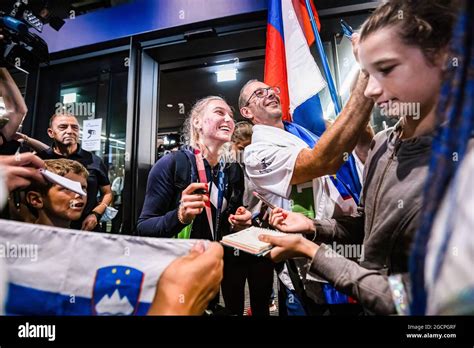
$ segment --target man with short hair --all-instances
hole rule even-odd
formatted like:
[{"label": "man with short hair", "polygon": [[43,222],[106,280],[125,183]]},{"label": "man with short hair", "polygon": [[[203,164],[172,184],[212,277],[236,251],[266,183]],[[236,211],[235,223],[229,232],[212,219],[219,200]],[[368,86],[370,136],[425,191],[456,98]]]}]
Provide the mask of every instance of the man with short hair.
[{"label": "man with short hair", "polygon": [[[360,180],[357,176],[354,162],[350,163],[350,156],[369,120],[374,103],[363,95],[369,78],[361,73],[351,98],[333,125],[319,138],[303,127],[283,120],[278,88],[270,86],[257,80],[251,80],[244,85],[239,96],[239,106],[242,116],[254,123],[252,142],[245,150],[245,165],[248,176],[266,199],[278,207],[303,213],[312,218],[322,218],[355,213],[361,188]],[[280,279],[286,288],[286,297],[291,296],[295,301],[287,304],[289,314],[297,314],[319,313],[319,308],[308,310],[312,302],[320,304],[321,295],[313,296],[315,291],[307,291],[311,286],[306,280],[312,277],[307,275],[303,265],[298,263],[286,264],[279,274]],[[342,166],[352,166],[351,170],[346,170],[341,177],[338,171]],[[295,279],[302,275],[303,283]],[[329,176],[338,172],[337,177]],[[331,293],[335,289],[326,289]]]},{"label": "man with short hair", "polygon": [[[78,142],[80,126],[75,116],[67,113],[56,113],[51,117],[48,130],[48,135],[53,141],[53,145],[48,149],[38,154],[42,159],[59,159],[64,158],[78,161],[88,170],[89,174],[87,181],[87,202],[82,215],[80,219],[71,223],[71,228],[92,231],[100,231],[99,222],[106,209],[112,201],[113,195],[108,175],[107,167],[101,158],[94,154],[81,148]],[[100,202],[96,201],[99,190],[103,196]]]}]

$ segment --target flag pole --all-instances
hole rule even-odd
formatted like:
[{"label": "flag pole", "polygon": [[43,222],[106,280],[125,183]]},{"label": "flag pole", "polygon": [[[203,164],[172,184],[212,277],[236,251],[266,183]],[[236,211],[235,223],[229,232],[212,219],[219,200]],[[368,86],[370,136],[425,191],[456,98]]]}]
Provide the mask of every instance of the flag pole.
[{"label": "flag pole", "polygon": [[329,89],[332,101],[334,105],[336,116],[341,112],[341,107],[338,96],[337,92],[332,75],[330,71],[329,65],[319,33],[314,15],[310,4],[310,0],[305,0],[306,6],[310,19],[315,38],[316,44],[322,63],[324,72]]}]

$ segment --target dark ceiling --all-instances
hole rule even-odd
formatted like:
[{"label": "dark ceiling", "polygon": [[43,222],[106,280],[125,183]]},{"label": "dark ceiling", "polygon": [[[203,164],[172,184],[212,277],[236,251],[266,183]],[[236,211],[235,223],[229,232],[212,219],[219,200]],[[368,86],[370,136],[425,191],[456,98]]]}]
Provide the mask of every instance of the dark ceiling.
[{"label": "dark ceiling", "polygon": [[[126,3],[134,2],[134,0],[29,0],[29,2],[34,9],[46,4],[49,9],[53,10],[55,15],[64,19],[70,16],[70,10],[74,10],[76,16],[88,13],[93,11],[116,6]],[[14,3],[18,0],[0,0],[0,10],[8,14],[12,9]]]}]

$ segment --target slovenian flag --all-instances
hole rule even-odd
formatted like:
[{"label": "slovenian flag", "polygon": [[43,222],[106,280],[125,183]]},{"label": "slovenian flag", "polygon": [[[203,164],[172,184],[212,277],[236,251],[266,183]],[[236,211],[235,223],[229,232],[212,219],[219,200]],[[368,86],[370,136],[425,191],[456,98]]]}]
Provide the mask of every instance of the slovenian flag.
[{"label": "slovenian flag", "polygon": [[[304,0],[269,0],[268,12],[266,55],[264,81],[268,86],[278,86],[281,91],[280,96],[283,114],[283,120],[293,122],[293,126],[285,123],[285,129],[305,141],[311,149],[326,129],[321,105],[318,93],[327,86],[309,48],[315,41],[309,16]],[[351,155],[343,164],[335,176],[330,176],[343,201],[347,201],[352,198],[358,204],[362,187],[358,175],[354,157]],[[320,29],[319,18],[312,2],[310,1],[313,13]],[[306,128],[301,130],[298,125]]]},{"label": "slovenian flag", "polygon": [[[266,56],[264,82],[271,86],[278,86],[281,91],[280,95],[283,114],[283,120],[292,121],[304,127],[319,136],[324,132],[325,126],[322,109],[318,93],[326,87],[326,83],[310,51],[310,47],[315,41],[308,13],[306,9],[304,0],[269,0],[268,14]],[[320,28],[319,18],[313,6],[313,12]]]},{"label": "slovenian flag", "polygon": [[165,239],[125,236],[71,230],[0,220],[0,257],[5,258],[8,277],[8,293],[5,309],[6,314],[34,316],[39,315],[146,315],[155,295],[156,285],[164,269],[176,258],[187,254],[197,240]]}]

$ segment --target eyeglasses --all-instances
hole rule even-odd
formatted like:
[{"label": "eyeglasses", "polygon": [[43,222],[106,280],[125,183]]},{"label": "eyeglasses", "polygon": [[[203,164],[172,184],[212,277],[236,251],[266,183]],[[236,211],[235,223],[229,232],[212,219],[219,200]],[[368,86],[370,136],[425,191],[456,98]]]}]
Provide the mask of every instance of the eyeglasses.
[{"label": "eyeglasses", "polygon": [[277,95],[281,94],[280,93],[280,88],[276,86],[272,86],[274,87],[260,88],[258,89],[253,92],[248,99],[244,106],[244,107],[248,106],[251,99],[254,95],[259,98],[263,98],[267,96],[268,95],[270,90],[271,90]]}]

